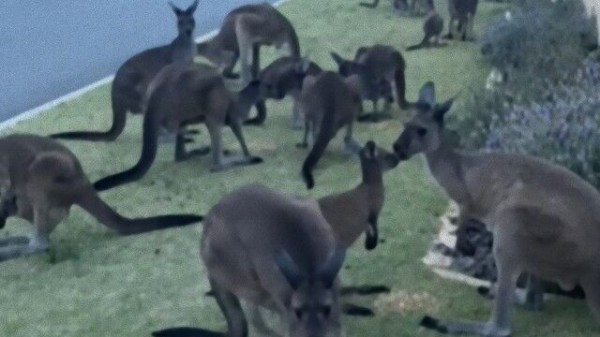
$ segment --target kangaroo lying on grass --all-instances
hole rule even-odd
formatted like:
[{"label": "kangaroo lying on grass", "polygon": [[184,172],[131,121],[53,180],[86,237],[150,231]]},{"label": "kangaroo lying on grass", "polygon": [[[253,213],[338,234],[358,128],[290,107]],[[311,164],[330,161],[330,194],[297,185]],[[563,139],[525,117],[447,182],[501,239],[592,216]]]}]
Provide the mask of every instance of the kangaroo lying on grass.
[{"label": "kangaroo lying on grass", "polygon": [[[248,325],[239,300],[244,300],[255,306],[259,306],[277,313],[287,321],[289,336],[298,337],[337,337],[341,335],[340,314],[338,302],[338,274],[345,256],[345,249],[337,246],[335,237],[315,201],[295,198],[281,194],[263,186],[254,184],[239,188],[221,199],[209,212],[204,223],[201,241],[201,254],[211,287],[215,294],[217,302],[227,322],[227,334],[221,334],[193,328],[175,328],[152,333],[157,337],[212,336],[248,337]],[[255,322],[256,327],[264,337],[273,334],[260,322]]]},{"label": "kangaroo lying on grass", "polygon": [[195,27],[195,21],[193,16],[199,1],[195,0],[191,6],[184,10],[180,9],[171,3],[170,4],[177,17],[178,36],[168,45],[149,49],[135,55],[129,59],[117,70],[112,84],[111,93],[113,120],[111,128],[105,132],[83,131],[64,132],[50,135],[51,138],[75,139],[93,141],[113,141],[123,132],[126,123],[127,111],[137,114],[144,113],[143,100],[149,84],[162,68],[173,62],[192,62],[194,53],[193,31]]},{"label": "kangaroo lying on grass", "polygon": [[[177,135],[175,150],[175,161],[184,161],[196,155],[202,155],[212,152],[212,172],[240,165],[254,164],[262,162],[262,158],[250,156],[243,136],[241,124],[246,117],[249,109],[256,102],[259,92],[259,83],[253,81],[240,94],[234,94],[227,89],[222,75],[213,67],[199,64],[179,64],[168,65],[155,77],[148,90],[147,112],[144,117],[142,152],[139,160],[131,169],[101,179],[93,184],[98,192],[140,179],[146,174],[155,159],[158,145],[158,132],[160,125]],[[185,151],[185,130],[188,125],[202,122],[206,124],[211,140],[211,146],[191,151]],[[223,158],[222,129],[225,124],[229,125],[241,146],[244,158]]]},{"label": "kangaroo lying on grass", "polygon": [[204,217],[196,215],[166,215],[146,218],[128,219],[119,214],[98,197],[84,173],[79,162],[73,153],[57,142],[51,139],[34,135],[16,134],[0,138],[0,228],[4,227],[6,220],[13,216],[22,218],[32,223],[36,228],[31,238],[18,236],[0,239],[0,261],[43,252],[50,248],[49,236],[58,224],[67,217],[72,205],[80,206],[105,225],[121,235],[128,235],[181,226],[201,221]]},{"label": "kangaroo lying on grass", "polygon": [[[353,61],[347,60],[332,51],[331,56],[338,65],[338,70],[341,75],[345,77],[352,75],[358,75],[360,79],[360,87],[362,98],[373,102],[374,113],[364,115],[359,117],[359,121],[376,122],[387,118],[391,118],[388,111],[389,105],[393,100],[391,85],[392,81],[396,88],[396,99],[401,109],[408,109],[410,105],[407,101],[405,95],[406,88],[405,77],[406,63],[400,52],[390,46],[382,45],[374,45],[370,47],[362,47],[358,48]],[[388,105],[383,113],[378,113],[377,108],[377,101],[383,97]]]},{"label": "kangaroo lying on grass", "polygon": [[346,151],[350,154],[358,153],[361,147],[359,143],[352,137],[354,121],[362,109],[359,90],[359,80],[357,76],[351,76],[343,79],[339,74],[329,71],[325,71],[314,77],[309,75],[305,78],[299,104],[300,112],[305,115],[305,129],[303,139],[297,146],[301,148],[307,148],[309,135],[312,130],[313,145],[302,166],[302,175],[308,189],[312,189],[314,185],[314,179],[312,172],[329,143],[343,126],[347,127],[344,142]]},{"label": "kangaroo lying on grass", "polygon": [[259,78],[261,85],[261,98],[280,100],[289,94],[294,99],[292,127],[296,129],[301,128],[304,124],[304,118],[299,109],[299,101],[305,76],[316,76],[323,71],[316,63],[308,61],[298,57],[290,56],[285,56],[279,58],[260,71]]},{"label": "kangaroo lying on grass", "polygon": [[444,117],[452,104],[452,99],[440,105],[435,103],[434,83],[428,82],[421,89],[415,117],[405,125],[405,129],[394,144],[394,149],[400,160],[405,160],[418,153],[424,153],[426,162],[432,174],[446,192],[460,207],[460,219],[475,219],[485,224],[494,236],[493,251],[498,270],[497,289],[491,318],[488,322],[446,321],[425,317],[421,325],[444,333],[461,334],[476,334],[491,337],[505,337],[511,335],[510,315],[517,279],[521,273],[525,272],[547,280],[558,282],[564,289],[571,289],[579,284],[585,292],[587,300],[596,318],[600,319],[600,252],[597,247],[600,237],[600,192],[571,171],[542,159],[530,156],[499,153],[477,154],[463,154],[456,151],[447,142],[447,136],[444,126]]},{"label": "kangaroo lying on grass", "polygon": [[[245,5],[232,10],[225,18],[218,34],[210,40],[197,44],[197,53],[205,57],[223,72],[224,76],[233,77],[233,69],[239,57],[240,60],[240,83],[239,88],[243,88],[258,72],[259,66],[259,46],[275,46],[279,51],[285,46],[290,56],[300,57],[300,47],[297,35],[290,21],[270,4],[266,3]],[[257,73],[252,74],[253,70]]]}]

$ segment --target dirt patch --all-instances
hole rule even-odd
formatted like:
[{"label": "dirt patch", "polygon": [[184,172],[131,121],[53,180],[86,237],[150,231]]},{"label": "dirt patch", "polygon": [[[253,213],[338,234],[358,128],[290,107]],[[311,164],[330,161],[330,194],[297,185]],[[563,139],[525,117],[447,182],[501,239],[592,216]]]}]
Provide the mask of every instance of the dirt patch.
[{"label": "dirt patch", "polygon": [[403,314],[415,312],[421,313],[425,312],[430,313],[436,313],[439,309],[440,306],[433,296],[425,292],[417,293],[411,293],[404,291],[396,291],[389,294],[381,295],[374,301],[374,307],[376,312],[382,314],[387,314],[391,313],[398,314]]}]

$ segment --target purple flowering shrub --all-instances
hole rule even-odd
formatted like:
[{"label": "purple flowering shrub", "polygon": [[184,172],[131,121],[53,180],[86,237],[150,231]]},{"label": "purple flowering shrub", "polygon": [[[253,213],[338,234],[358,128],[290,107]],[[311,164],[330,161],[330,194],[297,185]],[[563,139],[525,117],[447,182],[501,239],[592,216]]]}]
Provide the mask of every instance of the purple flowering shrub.
[{"label": "purple flowering shrub", "polygon": [[[543,99],[527,103],[521,102],[500,104],[500,108],[487,116],[489,120],[487,125],[479,125],[486,130],[479,135],[480,146],[489,151],[498,151],[533,155],[544,158],[568,168],[596,186],[600,186],[600,63],[588,58],[582,68],[572,75],[569,85],[561,84],[548,88]],[[466,137],[467,142],[473,141],[473,137]]]}]

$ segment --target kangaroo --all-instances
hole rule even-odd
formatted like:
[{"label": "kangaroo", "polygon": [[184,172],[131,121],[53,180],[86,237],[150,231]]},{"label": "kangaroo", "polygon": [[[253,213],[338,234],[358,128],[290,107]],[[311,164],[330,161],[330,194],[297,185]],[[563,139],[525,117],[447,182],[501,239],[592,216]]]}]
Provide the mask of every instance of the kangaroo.
[{"label": "kangaroo", "polygon": [[497,290],[491,317],[488,322],[444,321],[427,316],[422,320],[421,325],[440,332],[458,334],[463,333],[497,337],[511,336],[510,314],[517,278],[524,272],[546,280],[558,282],[564,289],[571,289],[580,284],[584,291],[588,302],[596,318],[600,320],[600,268],[597,263],[600,257],[596,244],[600,238],[600,193],[591,185],[569,170],[545,160],[531,156],[501,153],[471,154],[460,153],[447,143],[448,134],[444,127],[444,116],[451,107],[452,99],[440,104],[435,104],[435,91],[433,82],[428,82],[422,88],[416,105],[418,112],[405,128],[394,144],[394,151],[401,160],[406,160],[418,153],[423,153],[427,164],[432,174],[443,189],[460,207],[460,219],[474,219],[484,223],[494,236],[493,251],[498,270]]},{"label": "kangaroo", "polygon": [[388,104],[393,100],[391,92],[391,83],[394,82],[396,89],[396,99],[401,109],[408,109],[410,105],[405,97],[406,86],[405,81],[405,77],[406,63],[400,52],[389,46],[377,44],[369,47],[362,47],[358,48],[353,61],[347,60],[334,52],[330,54],[338,66],[338,71],[344,77],[354,74],[358,75],[361,81],[361,91],[363,99],[372,101],[374,110],[373,114],[366,114],[360,117],[358,121],[375,122],[392,117],[387,113],[377,113],[377,100],[382,97],[385,99]]},{"label": "kangaroo", "polygon": [[[239,188],[221,199],[209,212],[204,223],[201,241],[201,258],[206,268],[208,279],[219,306],[227,322],[227,337],[248,337],[248,324],[239,300],[244,300],[255,306],[263,307],[281,315],[287,322],[289,337],[310,337],[315,336],[336,337],[341,335],[340,312],[338,301],[339,282],[337,275],[344,261],[345,249],[337,245],[335,237],[315,201],[287,196],[261,185],[253,184]],[[152,333],[158,337],[206,336],[205,330],[190,328],[174,328]],[[258,330],[264,331],[259,322],[253,322]]]},{"label": "kangaroo", "polygon": [[473,26],[474,20],[478,5],[478,0],[448,0],[448,9],[450,17],[449,26],[449,33],[444,37],[451,39],[459,39],[463,41],[470,41],[474,40]]},{"label": "kangaroo", "polygon": [[364,231],[365,233],[365,249],[370,250],[376,248],[378,241],[378,232],[377,221],[384,202],[385,192],[383,182],[383,172],[396,167],[400,161],[396,156],[380,148],[372,141],[368,141],[359,153],[362,172],[362,182],[354,188],[345,192],[327,196],[318,200],[320,209],[327,221],[331,226],[338,240],[344,247],[349,248]]},{"label": "kangaroo", "polygon": [[279,51],[285,46],[290,56],[300,57],[300,47],[297,35],[290,21],[270,4],[266,3],[245,5],[232,10],[225,18],[218,34],[210,40],[197,44],[197,53],[206,58],[222,71],[226,77],[236,77],[233,73],[233,69],[239,57],[240,61],[240,79],[238,88],[244,87],[252,78],[258,74],[259,64],[259,46],[275,46]]},{"label": "kangaroo", "polygon": [[444,25],[444,19],[439,15],[435,9],[431,9],[427,14],[424,20],[423,28],[424,36],[423,40],[420,43],[406,48],[407,51],[411,51],[432,46],[440,46],[440,37],[442,33]]},{"label": "kangaroo", "polygon": [[[212,172],[218,171],[238,165],[256,164],[262,162],[262,158],[250,156],[242,133],[241,122],[246,116],[249,109],[256,101],[260,85],[256,82],[250,83],[243,91],[236,95],[228,90],[222,76],[216,68],[207,65],[174,63],[163,68],[150,85],[148,92],[147,111],[144,117],[142,151],[139,161],[130,169],[101,179],[93,184],[96,191],[103,191],[141,178],[148,171],[156,156],[158,132],[160,125],[177,135],[175,150],[175,161],[182,161],[198,155],[204,155],[212,151]],[[211,138],[211,146],[190,151],[185,150],[185,130],[188,125],[201,122],[205,123]],[[221,131],[225,124],[229,125],[241,146],[245,158],[223,158]]]},{"label": "kangaroo", "polygon": [[161,69],[173,62],[193,62],[194,52],[193,31],[195,27],[195,21],[193,16],[199,1],[195,0],[191,6],[184,10],[180,9],[170,2],[170,4],[177,17],[178,36],[168,45],[158,47],[146,50],[130,58],[117,70],[112,84],[111,93],[113,120],[111,128],[107,132],[81,131],[66,132],[49,135],[54,138],[95,141],[114,141],[123,132],[126,122],[126,116],[128,111],[138,115],[144,113],[143,101],[148,85]]},{"label": "kangaroo", "polygon": [[35,226],[35,231],[31,237],[15,236],[0,240],[0,261],[45,252],[50,246],[49,236],[56,226],[67,217],[72,205],[78,205],[108,227],[121,235],[129,235],[180,226],[202,221],[203,217],[195,215],[167,215],[133,219],[125,218],[100,199],[92,187],[75,155],[65,147],[50,138],[26,134],[15,134],[0,138],[0,228],[4,227],[6,220],[10,217],[17,217],[27,220]]},{"label": "kangaroo", "polygon": [[313,170],[331,140],[343,126],[347,127],[344,139],[345,148],[348,153],[358,153],[361,147],[353,137],[353,127],[354,121],[362,109],[359,90],[358,76],[351,76],[343,79],[339,74],[329,71],[324,71],[315,77],[307,76],[304,81],[303,88],[299,102],[299,109],[305,116],[305,128],[302,142],[296,145],[300,148],[308,148],[309,131],[312,132],[313,145],[302,166],[302,175],[308,189],[313,189],[314,183]]},{"label": "kangaroo", "polygon": [[277,59],[262,70],[259,75],[259,79],[261,84],[261,97],[268,99],[282,100],[288,93],[294,100],[292,124],[292,128],[297,129],[301,128],[304,124],[304,117],[300,112],[298,107],[303,81],[306,76],[315,76],[321,73],[322,69],[315,63],[293,56],[284,56]]}]

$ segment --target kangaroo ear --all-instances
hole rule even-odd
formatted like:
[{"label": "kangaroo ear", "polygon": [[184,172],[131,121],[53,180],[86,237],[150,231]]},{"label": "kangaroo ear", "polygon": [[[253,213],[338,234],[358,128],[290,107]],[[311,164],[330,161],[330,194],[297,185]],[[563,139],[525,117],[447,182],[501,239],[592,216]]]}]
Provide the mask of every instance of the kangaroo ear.
[{"label": "kangaroo ear", "polygon": [[355,55],[354,61],[359,63],[364,62],[364,60],[368,51],[369,51],[369,48],[364,46],[358,48]]},{"label": "kangaroo ear", "polygon": [[275,261],[279,269],[286,279],[290,285],[294,290],[298,288],[304,278],[300,272],[296,264],[293,260],[284,249],[281,253],[276,256]]},{"label": "kangaroo ear", "polygon": [[345,257],[346,252],[345,248],[338,246],[328,260],[324,266],[320,271],[318,275],[319,278],[328,289],[332,287],[337,275],[343,264]]},{"label": "kangaroo ear", "polygon": [[179,8],[170,1],[169,0],[169,4],[174,12],[177,16],[180,16],[185,12]]},{"label": "kangaroo ear", "polygon": [[330,54],[331,56],[338,66],[341,66],[346,60],[343,58],[338,54],[334,52],[330,52]]},{"label": "kangaroo ear", "polygon": [[186,10],[185,12],[190,15],[194,13],[197,8],[199,0],[195,0]]},{"label": "kangaroo ear", "polygon": [[453,104],[454,98],[452,98],[439,105],[435,105],[433,116],[436,121],[440,123],[443,122],[445,114],[450,110]]},{"label": "kangaroo ear", "polygon": [[434,83],[431,81],[427,81],[420,90],[419,94],[419,98],[418,102],[421,103],[427,104],[432,107],[434,106],[435,102],[435,90]]}]

